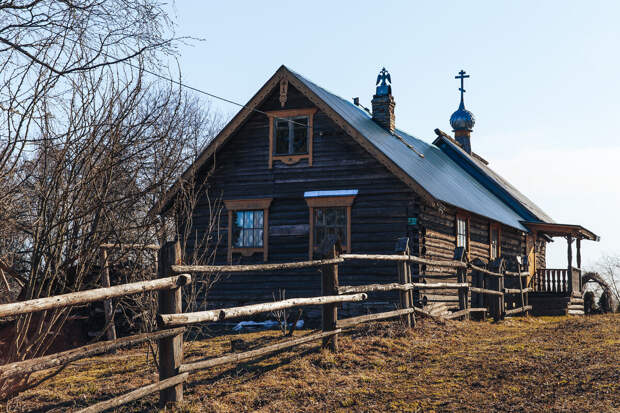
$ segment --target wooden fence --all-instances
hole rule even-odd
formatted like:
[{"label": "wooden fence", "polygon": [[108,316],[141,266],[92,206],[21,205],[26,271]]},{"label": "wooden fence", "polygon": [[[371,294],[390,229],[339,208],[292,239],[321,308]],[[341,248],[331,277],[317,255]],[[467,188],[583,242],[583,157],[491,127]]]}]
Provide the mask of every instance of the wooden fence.
[{"label": "wooden fence", "polygon": [[[397,242],[396,253],[387,255],[353,254],[340,254],[338,243],[334,239],[324,244],[322,250],[323,259],[290,263],[220,266],[201,266],[181,265],[181,251],[178,243],[167,243],[160,249],[158,259],[158,279],[90,290],[20,302],[0,305],[0,317],[12,316],[87,303],[150,291],[158,291],[158,324],[161,330],[92,344],[63,352],[0,366],[0,380],[64,365],[73,361],[156,340],[159,348],[159,381],[106,401],[101,402],[78,411],[83,412],[101,412],[158,392],[160,406],[183,401],[183,383],[188,380],[190,372],[253,359],[311,342],[321,340],[323,347],[338,352],[338,336],[343,330],[365,322],[401,317],[408,327],[415,327],[415,314],[433,318],[441,322],[447,319],[468,318],[473,312],[485,316],[487,312],[496,320],[519,313],[526,313],[532,308],[527,303],[528,288],[523,288],[522,277],[528,273],[511,273],[504,270],[500,262],[496,268],[487,268],[464,261],[462,248],[455,251],[455,259],[442,261],[425,259],[409,255],[408,241],[405,237]],[[185,363],[183,359],[183,334],[188,324],[218,321],[255,315],[285,309],[319,304],[322,309],[321,331],[249,351]],[[188,313],[182,313],[181,288],[191,282],[191,273],[229,273],[282,270],[317,266],[321,273],[321,296],[289,299],[266,303]],[[338,266],[348,260],[392,261],[396,263],[399,282],[395,283],[348,286],[339,286]],[[374,314],[338,319],[338,304],[346,302],[362,302],[375,291],[399,291],[398,309]],[[436,316],[414,305],[413,292],[431,289],[449,289],[458,291],[459,309],[446,317]],[[440,267],[456,272],[457,283],[427,283],[413,282],[411,264]],[[511,295],[519,296],[519,307],[507,309],[503,297]],[[504,288],[504,278],[518,279],[519,288]]]}]

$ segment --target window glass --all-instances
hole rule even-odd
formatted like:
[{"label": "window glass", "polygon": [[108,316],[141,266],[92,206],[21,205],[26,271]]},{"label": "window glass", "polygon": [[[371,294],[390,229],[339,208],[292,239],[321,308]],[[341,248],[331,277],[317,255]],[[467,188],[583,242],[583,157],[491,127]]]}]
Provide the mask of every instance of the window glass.
[{"label": "window glass", "polygon": [[490,256],[491,259],[496,259],[499,255],[499,232],[497,227],[495,226],[491,226],[490,235],[490,243],[491,247]]},{"label": "window glass", "polygon": [[284,155],[303,154],[308,153],[308,116],[302,116],[300,117],[296,117],[281,119],[275,119],[275,136],[274,155]]},{"label": "window glass", "polygon": [[264,210],[254,210],[252,211],[234,211],[233,234],[233,246],[237,248],[259,248],[263,246],[263,234]]},{"label": "window glass", "polygon": [[332,208],[315,208],[314,211],[314,246],[318,247],[327,236],[334,235],[338,237],[342,245],[346,245],[347,241],[346,237],[347,231],[347,222],[346,207],[334,207]]},{"label": "window glass", "polygon": [[465,218],[457,217],[457,247],[462,247],[467,248],[467,227]]},{"label": "window glass", "polygon": [[276,126],[275,143],[275,154],[289,154],[289,121],[282,119],[275,119]]}]

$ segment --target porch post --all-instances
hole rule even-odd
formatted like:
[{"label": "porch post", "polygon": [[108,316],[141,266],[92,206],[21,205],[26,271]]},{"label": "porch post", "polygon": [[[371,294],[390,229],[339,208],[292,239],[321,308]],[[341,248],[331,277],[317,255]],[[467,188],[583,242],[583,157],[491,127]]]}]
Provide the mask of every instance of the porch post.
[{"label": "porch post", "polygon": [[572,295],[573,290],[572,285],[572,243],[573,239],[571,235],[567,236],[567,256],[568,260],[567,275],[567,279],[568,289],[569,295]]},{"label": "porch post", "polygon": [[576,243],[576,253],[577,267],[579,268],[578,273],[579,271],[579,285],[580,293],[582,290],[582,282],[581,278],[582,274],[581,265],[581,238],[577,236]]}]

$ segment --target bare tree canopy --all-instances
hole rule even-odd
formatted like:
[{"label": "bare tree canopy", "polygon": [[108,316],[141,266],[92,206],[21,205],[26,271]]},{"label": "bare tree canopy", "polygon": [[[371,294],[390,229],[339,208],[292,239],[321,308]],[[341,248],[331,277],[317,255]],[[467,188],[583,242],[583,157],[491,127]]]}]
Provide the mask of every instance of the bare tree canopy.
[{"label": "bare tree canopy", "polygon": [[[155,202],[189,164],[220,124],[217,117],[207,107],[181,91],[176,81],[167,82],[150,78],[146,73],[165,70],[165,62],[176,53],[173,26],[162,4],[155,0],[44,0],[0,1],[0,192],[0,289],[19,291],[19,299],[30,299],[83,289],[98,282],[100,245],[104,243],[144,244],[157,242],[162,223],[148,214]],[[47,352],[70,314],[70,308],[21,316],[15,320],[15,338],[9,350],[0,356],[0,363],[36,357]],[[152,277],[152,257],[147,252],[125,252],[112,258],[124,261],[131,277]],[[19,383],[0,383],[0,399],[8,390],[28,386],[26,377]]]}]

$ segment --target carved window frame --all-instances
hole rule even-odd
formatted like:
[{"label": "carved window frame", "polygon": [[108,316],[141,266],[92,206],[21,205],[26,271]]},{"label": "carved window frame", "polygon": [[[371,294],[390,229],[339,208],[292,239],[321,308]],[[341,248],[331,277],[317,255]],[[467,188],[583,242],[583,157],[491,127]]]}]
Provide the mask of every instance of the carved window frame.
[{"label": "carved window frame", "polygon": [[305,199],[309,209],[309,259],[312,260],[314,256],[314,235],[315,209],[321,208],[344,207],[346,208],[346,245],[342,246],[344,252],[351,252],[351,213],[352,205],[355,199],[356,195],[341,195],[339,196],[326,196],[306,197]]},{"label": "carved window frame", "polygon": [[[495,259],[501,257],[501,225],[498,223],[489,223],[489,257],[490,261]],[[496,256],[493,256],[493,250],[492,237],[493,231],[497,231],[497,249]]]},{"label": "carved window frame", "polygon": [[[264,261],[268,260],[268,247],[269,209],[273,198],[261,198],[259,199],[247,199],[223,200],[228,213],[228,245],[227,254],[228,262],[232,264],[232,259],[233,253],[238,253],[246,257],[254,254],[262,252]],[[239,211],[247,211],[251,210],[263,210],[263,247],[233,247],[232,243],[233,217],[233,213]]]},{"label": "carved window frame", "polygon": [[[314,114],[319,110],[316,108],[307,108],[305,109],[294,109],[274,111],[270,111],[266,112],[269,120],[269,158],[268,165],[269,169],[272,169],[274,161],[279,161],[289,165],[295,164],[304,159],[308,160],[308,166],[312,166],[313,152],[313,122]],[[275,141],[275,123],[276,119],[284,119],[302,116],[308,117],[308,131],[307,140],[308,150],[306,154],[274,155]]]}]

